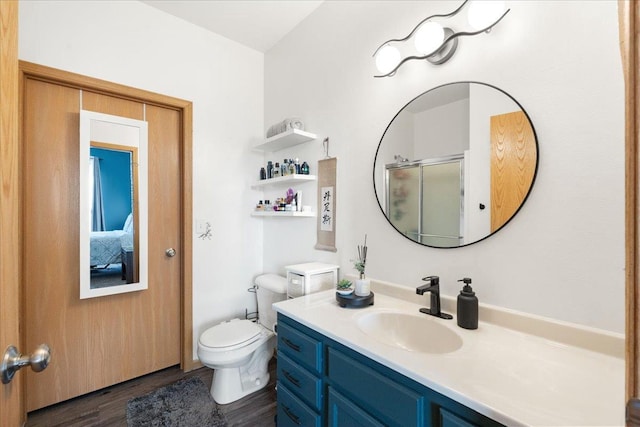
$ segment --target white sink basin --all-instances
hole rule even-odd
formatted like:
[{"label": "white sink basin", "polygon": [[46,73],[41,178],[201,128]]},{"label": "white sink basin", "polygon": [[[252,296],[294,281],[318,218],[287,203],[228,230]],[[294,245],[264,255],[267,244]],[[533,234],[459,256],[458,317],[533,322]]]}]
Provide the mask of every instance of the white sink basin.
[{"label": "white sink basin", "polygon": [[462,347],[462,339],[453,331],[428,315],[415,315],[393,312],[374,312],[365,315],[357,320],[357,325],[361,331],[382,343],[409,351],[436,354],[450,353]]}]

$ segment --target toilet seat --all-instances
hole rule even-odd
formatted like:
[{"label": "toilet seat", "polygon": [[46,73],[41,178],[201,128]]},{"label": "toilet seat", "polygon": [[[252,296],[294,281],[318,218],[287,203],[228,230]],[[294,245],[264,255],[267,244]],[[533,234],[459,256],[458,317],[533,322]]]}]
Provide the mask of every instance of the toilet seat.
[{"label": "toilet seat", "polygon": [[208,329],[200,336],[199,341],[200,345],[212,351],[229,351],[247,346],[260,339],[262,335],[262,327],[248,320],[243,320],[235,319],[228,322],[224,322]]}]

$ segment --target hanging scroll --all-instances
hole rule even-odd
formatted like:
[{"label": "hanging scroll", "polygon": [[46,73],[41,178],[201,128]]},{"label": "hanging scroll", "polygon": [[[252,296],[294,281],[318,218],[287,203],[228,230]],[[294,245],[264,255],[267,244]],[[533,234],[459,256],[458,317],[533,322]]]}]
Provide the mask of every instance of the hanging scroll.
[{"label": "hanging scroll", "polygon": [[314,249],[336,252],[335,242],[336,214],[336,178],[337,158],[330,158],[318,161],[318,213],[317,236],[317,243]]}]

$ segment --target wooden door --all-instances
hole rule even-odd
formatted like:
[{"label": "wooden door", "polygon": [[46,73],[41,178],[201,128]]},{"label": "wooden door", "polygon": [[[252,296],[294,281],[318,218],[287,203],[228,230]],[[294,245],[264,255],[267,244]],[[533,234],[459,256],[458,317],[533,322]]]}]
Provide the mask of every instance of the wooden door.
[{"label": "wooden door", "polygon": [[[52,363],[47,370],[39,374],[28,372],[26,410],[30,411],[179,363],[181,354],[180,317],[181,297],[180,172],[180,116],[175,110],[147,106],[147,119],[149,123],[149,290],[81,300],[79,296],[79,109],[83,109],[142,120],[145,114],[144,103],[83,90],[81,99],[80,89],[47,81],[27,78],[24,84],[23,112],[24,224],[24,268],[25,334],[26,347],[34,347],[45,341],[52,349]],[[163,250],[169,246],[176,247],[178,256],[167,258]]]},{"label": "wooden door", "polygon": [[[19,137],[18,102],[19,98],[18,73],[18,44],[17,39],[18,17],[18,1],[0,1],[0,318],[0,352],[4,352],[8,346],[15,345],[19,351],[26,352],[34,349],[25,349],[19,335],[20,319],[19,289],[20,283],[20,273],[19,262],[20,258],[19,183]],[[0,424],[8,426],[19,426],[24,420],[24,407],[23,403],[24,389],[23,377],[19,372],[10,384],[0,384]]]},{"label": "wooden door", "polygon": [[640,195],[640,160],[638,156],[640,152],[640,68],[638,64],[640,57],[640,2],[625,0],[618,0],[620,48],[625,82],[625,251],[625,280],[626,296],[625,313],[626,323],[625,327],[626,341],[626,376],[627,426],[640,426],[640,272],[640,206],[638,202]]},{"label": "wooden door", "polygon": [[534,178],[537,152],[534,134],[527,116],[521,111],[514,112],[490,117],[491,155],[491,233],[502,227],[515,214],[526,198]]}]

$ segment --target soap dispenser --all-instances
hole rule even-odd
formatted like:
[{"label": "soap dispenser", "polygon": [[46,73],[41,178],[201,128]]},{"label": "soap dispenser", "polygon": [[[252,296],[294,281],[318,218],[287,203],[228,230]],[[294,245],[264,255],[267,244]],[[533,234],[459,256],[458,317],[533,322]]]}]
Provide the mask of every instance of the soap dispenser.
[{"label": "soap dispenser", "polygon": [[457,323],[459,327],[467,329],[478,329],[478,299],[475,295],[475,293],[470,285],[472,281],[471,278],[464,278],[457,281],[464,282],[464,286],[457,298]]}]

